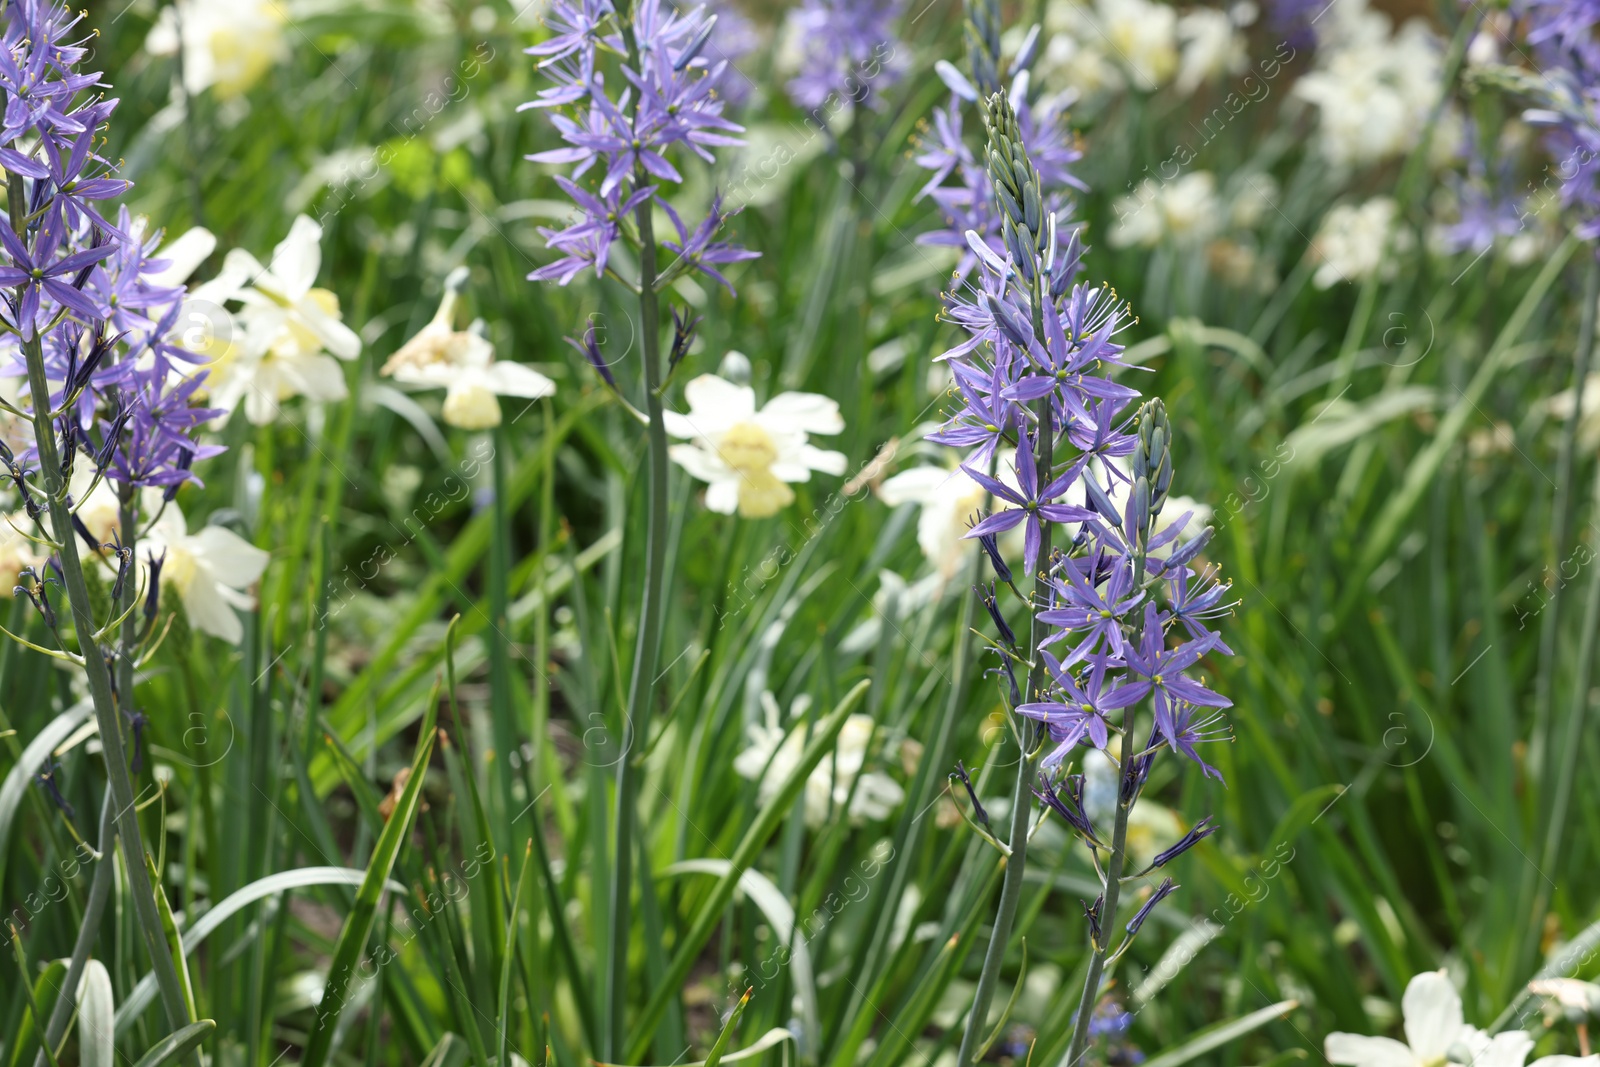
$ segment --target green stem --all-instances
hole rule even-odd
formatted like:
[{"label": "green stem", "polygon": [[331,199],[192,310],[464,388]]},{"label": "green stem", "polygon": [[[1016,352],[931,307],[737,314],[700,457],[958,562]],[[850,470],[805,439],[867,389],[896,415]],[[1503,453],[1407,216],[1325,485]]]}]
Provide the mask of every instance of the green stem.
[{"label": "green stem", "polygon": [[1116,922],[1122,876],[1126,861],[1126,832],[1134,797],[1123,795],[1132,792],[1121,786],[1131,769],[1133,760],[1133,711],[1131,707],[1124,710],[1119,761],[1121,771],[1110,852],[1106,870],[1103,899],[1100,910],[1101,938],[1093,940],[1093,951],[1076,1015],[1072,1039],[1061,1067],[1076,1067],[1087,1048],[1090,1021],[1095,1005]]},{"label": "green stem", "polygon": [[[636,209],[635,217],[640,243],[639,287],[645,410],[648,416],[646,473],[648,486],[647,555],[638,634],[616,775],[615,839],[609,898],[610,941],[606,980],[604,1058],[611,1059],[625,1048],[627,965],[631,913],[630,902],[638,780],[654,697],[663,608],[668,530],[668,449],[661,399],[660,307],[655,287],[658,269],[651,202],[647,200]],[[630,61],[637,67],[641,57],[630,16],[623,29]],[[636,168],[635,183],[642,187],[649,181],[642,168]]]},{"label": "green stem", "polygon": [[[1540,872],[1554,870],[1563,837],[1567,811],[1570,804],[1579,754],[1582,744],[1598,637],[1600,637],[1600,566],[1593,569],[1587,597],[1572,699],[1561,749],[1562,757],[1557,776],[1539,867]],[[1534,927],[1542,926],[1542,917],[1550,902],[1552,887],[1549,878],[1542,876],[1538,882],[1532,915]],[[1597,473],[1592,521],[1596,541],[1600,544],[1600,472]]]},{"label": "green stem", "polygon": [[[1563,582],[1556,581],[1540,621],[1539,669],[1536,678],[1535,718],[1533,728],[1535,782],[1544,783],[1552,760],[1554,680],[1559,631],[1557,626]],[[1581,403],[1576,398],[1563,429],[1558,459],[1551,531],[1551,552],[1558,571],[1566,552],[1575,494],[1572,487]],[[1585,269],[1579,336],[1574,356],[1573,397],[1581,399],[1591,367],[1596,324],[1596,305],[1600,298],[1600,260],[1591,255]],[[1542,917],[1535,917],[1525,933],[1513,974],[1521,974],[1543,928]],[[1531,880],[1537,876],[1530,869],[1525,876],[1522,897],[1525,901],[1534,888]],[[1543,814],[1536,810],[1535,819]]]},{"label": "green stem", "polygon": [[35,1059],[35,1067],[46,1067],[46,1049],[55,1049],[64,1034],[76,1004],[78,987],[99,931],[101,918],[110,895],[114,865],[109,854],[114,845],[114,830],[112,799],[108,793],[103,802],[98,843],[99,856],[91,884],[82,920],[62,988],[63,992],[54,1005],[44,1032],[45,1040]]},{"label": "green stem", "polygon": [[[516,735],[509,651],[510,528],[506,496],[510,490],[506,467],[509,436],[501,425],[492,434],[493,532],[490,543],[489,563],[491,627],[486,635],[490,660],[492,733],[496,755],[494,770],[502,819],[509,820],[516,811],[513,799],[513,771],[509,758],[515,749]],[[494,844],[501,849],[511,848],[508,824],[501,840]]]},{"label": "green stem", "polygon": [[[920,810],[939,770],[947,765],[952,736],[961,709],[965,706],[970,678],[968,662],[972,649],[972,632],[976,617],[977,595],[966,594],[952,643],[953,655],[950,689],[930,746],[922,759],[910,796],[916,800],[916,811],[908,802],[896,835],[887,893],[873,894],[864,927],[873,933],[865,942],[854,967],[853,992],[837,1030],[845,1036],[847,1056],[832,1056],[833,1062],[853,1062],[858,1043],[852,1041],[856,1021],[867,1000],[867,991],[875,984],[894,924],[881,921],[883,916],[893,914],[903,896],[925,836],[927,821]],[[969,588],[977,584],[984,556],[974,547],[963,575],[963,587]]]},{"label": "green stem", "polygon": [[[958,1054],[957,1067],[969,1067],[980,1042],[1002,966],[1012,926],[1021,897],[1030,819],[1033,809],[1032,789],[1037,770],[1040,746],[1030,740],[1033,731],[1024,726],[1016,731],[1021,749],[1012,799],[1011,818],[1001,895],[972,1006]],[[1034,404],[1038,427],[1034,444],[1035,462],[1043,486],[1052,478],[1054,445],[1052,397],[1048,395]],[[1028,649],[1032,659],[1025,697],[1039,700],[1046,682],[1044,662],[1037,650],[1050,629],[1034,614]],[[1034,588],[1035,608],[1049,603],[1050,591],[1049,574],[1052,534],[1050,523],[1041,523],[1041,542]],[[1035,336],[1044,336],[1042,288],[1036,278],[1034,285],[1033,303]]]},{"label": "green stem", "polygon": [[[35,439],[54,540],[92,699],[113,802],[119,840],[137,918],[142,931],[172,1030],[189,1023],[186,1004],[164,934],[145,863],[145,854],[108,663],[94,637],[96,629],[72,519],[50,407],[51,388],[46,373],[41,341],[37,333],[21,345],[26,362]],[[10,216],[20,238],[26,238],[19,222],[27,215],[22,177],[12,174],[8,184]]]}]

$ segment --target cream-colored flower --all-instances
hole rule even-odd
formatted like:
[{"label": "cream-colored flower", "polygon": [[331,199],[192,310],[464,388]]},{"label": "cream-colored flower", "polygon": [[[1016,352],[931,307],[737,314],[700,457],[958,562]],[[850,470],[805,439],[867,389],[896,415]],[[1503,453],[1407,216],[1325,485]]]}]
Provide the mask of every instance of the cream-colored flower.
[{"label": "cream-colored flower", "polygon": [[146,48],[152,55],[176,55],[181,46],[184,89],[193,96],[212,88],[218,97],[226,99],[241,95],[274,65],[288,58],[284,8],[274,0],[178,0],[170,6],[164,5],[146,40]]},{"label": "cream-colored flower", "polygon": [[1230,222],[1238,230],[1252,230],[1271,212],[1275,212],[1279,197],[1279,187],[1275,178],[1265,173],[1247,173],[1236,179],[1236,190],[1229,208]]},{"label": "cream-colored flower", "polygon": [[[32,424],[25,418],[16,416],[0,407],[0,440],[15,453],[21,453],[33,445]],[[25,376],[0,376],[0,400],[19,410],[26,410],[22,403],[21,394],[26,382]]]},{"label": "cream-colored flower", "polygon": [[[167,264],[161,271],[143,273],[142,277],[148,284],[160,287],[184,286],[194,272],[216,248],[217,240],[213,233],[203,227],[192,227],[176,238],[159,244],[154,258]],[[148,227],[148,220],[140,216],[135,227],[135,236],[141,236]]]},{"label": "cream-colored flower", "polygon": [[453,274],[434,318],[386,362],[380,373],[404,383],[447,390],[442,415],[446,423],[467,430],[484,430],[499,425],[502,417],[498,396],[513,396],[533,399],[554,394],[555,386],[549,378],[520,363],[494,360],[493,346],[476,331],[454,331],[451,321],[460,281]]},{"label": "cream-colored flower", "polygon": [[1430,1067],[1444,1064],[1452,1046],[1465,1040],[1471,1030],[1465,1025],[1460,997],[1443,972],[1425,972],[1414,977],[1407,986],[1402,1001],[1406,1043],[1383,1037],[1371,1037],[1339,1032],[1329,1034],[1325,1041],[1324,1051],[1329,1063],[1349,1067]]},{"label": "cream-colored flower", "polygon": [[1216,190],[1215,177],[1208,171],[1197,171],[1184,174],[1171,181],[1160,181],[1154,178],[1144,179],[1132,195],[1119,198],[1115,207],[1118,218],[1107,238],[1112,247],[1144,246],[1153,247],[1167,237],[1180,242],[1204,240],[1215,233],[1223,212]]},{"label": "cream-colored flower", "polygon": [[1166,4],[1142,0],[1097,0],[1094,12],[1108,43],[1110,55],[1125,67],[1135,87],[1147,92],[1152,91],[1171,80],[1179,65],[1176,10]]},{"label": "cream-colored flower", "polygon": [[1244,38],[1238,31],[1228,13],[1214,8],[1195,8],[1177,17],[1176,34],[1182,46],[1174,87],[1181,93],[1190,94],[1203,83],[1243,71],[1248,64]]},{"label": "cream-colored flower", "polygon": [[1570,419],[1576,406],[1579,412],[1578,430],[1580,442],[1587,451],[1600,450],[1600,373],[1592,373],[1586,378],[1577,394],[1570,387],[1544,401],[1544,408],[1551,415],[1562,420]]},{"label": "cream-colored flower", "polygon": [[1040,57],[1039,70],[1045,83],[1077,91],[1083,98],[1092,98],[1101,93],[1121,90],[1126,84],[1120,69],[1098,48],[1094,47],[1094,37],[1070,32],[1059,32],[1050,37]]},{"label": "cream-colored flower", "polygon": [[[819,826],[848,805],[847,816],[852,823],[886,820],[905,798],[903,788],[892,778],[878,770],[865,770],[875,729],[872,718],[862,713],[849,716],[839,734],[836,748],[815,767],[807,778],[803,796],[807,826]],[[786,727],[774,695],[768,690],[762,694],[763,721],[748,727],[749,746],[736,757],[733,767],[742,778],[759,781],[758,795],[762,804],[770,802],[801,759],[806,743],[805,713],[810,707],[810,696],[797,697],[789,712],[792,726]]]},{"label": "cream-colored flower", "polygon": [[237,334],[219,344],[207,369],[206,387],[210,404],[230,412],[243,403],[247,418],[257,426],[275,421],[283,401],[298,395],[320,401],[338,401],[348,396],[342,368],[327,352],[343,360],[354,360],[361,351],[361,339],[341,321],[338,299],[331,291],[314,286],[320,267],[321,226],[305,215],[299,215],[265,267],[243,249],[230,250],[218,279],[196,289],[190,301],[218,307],[231,300],[244,305],[233,318]]},{"label": "cream-colored flower", "polygon": [[836,401],[816,394],[786,392],[774,397],[757,411],[753,390],[708,373],[692,380],[685,388],[688,414],[665,412],[664,425],[667,433],[690,443],[671,446],[670,457],[696,478],[709,484],[705,503],[712,511],[751,518],[771,516],[795,499],[789,483],[808,482],[812,471],[840,476],[846,469],[846,458],[842,453],[817,449],[808,443],[808,434],[840,434],[845,426]]},{"label": "cream-colored flower", "polygon": [[111,543],[120,527],[121,517],[121,504],[116,490],[106,478],[102,477],[96,481],[92,463],[85,462],[75,465],[69,487],[75,514],[98,544]]},{"label": "cream-colored flower", "polygon": [[[1382,268],[1384,278],[1392,276],[1395,266],[1393,258],[1384,259],[1385,244],[1396,214],[1396,202],[1380,195],[1359,206],[1338,205],[1328,212],[1312,244],[1312,255],[1321,263],[1313,276],[1313,285],[1319,289],[1327,289],[1339,282],[1359,282]],[[1397,229],[1390,243],[1391,251],[1406,252],[1412,244],[1409,230]]]},{"label": "cream-colored flower", "polygon": [[[878,488],[879,497],[892,508],[909,503],[918,505],[920,509],[917,534],[918,546],[943,580],[947,581],[956,575],[962,561],[977,544],[965,538],[971,523],[985,504],[987,492],[959,468],[925,465],[903,471],[885,480]],[[1016,486],[1013,462],[1007,457],[1000,466],[997,477],[1007,485]]]},{"label": "cream-colored flower", "polygon": [[1319,34],[1327,39],[1317,50],[1317,69],[1299,79],[1292,93],[1318,106],[1320,117],[1320,152],[1338,166],[1364,166],[1394,157],[1410,149],[1416,142],[1441,89],[1443,47],[1435,32],[1421,19],[1412,19],[1391,36],[1389,16],[1366,9],[1366,0],[1343,0],[1338,4],[1329,5],[1327,27],[1319,26]]},{"label": "cream-colored flower", "polygon": [[14,588],[20,583],[20,571],[31,567],[36,573],[43,565],[45,558],[39,546],[22,533],[33,530],[35,525],[24,510],[7,515],[0,515],[0,599],[12,598]]},{"label": "cream-colored flower", "polygon": [[[1461,999],[1443,971],[1419,974],[1409,982],[1401,1002],[1406,1041],[1338,1032],[1327,1035],[1324,1050],[1329,1063],[1346,1067],[1444,1067],[1453,1049],[1464,1054],[1462,1061],[1477,1067],[1523,1067],[1535,1041],[1524,1031],[1508,1031],[1492,1036],[1465,1023]],[[1600,1057],[1549,1056],[1536,1061],[1531,1067],[1600,1067]]]},{"label": "cream-colored flower", "polygon": [[247,590],[262,576],[270,556],[231,531],[219,526],[207,526],[192,535],[176,502],[161,503],[159,492],[146,490],[141,500],[146,515],[160,515],[144,536],[140,554],[164,555],[160,576],[163,594],[177,593],[192,627],[238,646],[244,631],[236,609],[249,610],[255,602]]}]

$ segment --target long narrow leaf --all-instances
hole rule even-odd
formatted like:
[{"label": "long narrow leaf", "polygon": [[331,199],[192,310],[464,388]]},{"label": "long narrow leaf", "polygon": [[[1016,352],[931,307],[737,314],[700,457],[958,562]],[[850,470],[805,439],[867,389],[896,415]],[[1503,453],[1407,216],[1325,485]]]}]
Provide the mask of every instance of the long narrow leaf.
[{"label": "long narrow leaf", "polygon": [[775,795],[758,816],[741,841],[725,872],[702,905],[689,931],[678,944],[664,980],[655,989],[637,1025],[628,1059],[640,1062],[647,1053],[656,1024],[664,1014],[669,1000],[678,995],[701,949],[713,932],[742,875],[753,863],[757,854],[791,809],[812,770],[831,752],[850,712],[871,684],[865,679],[852,688],[829,715],[818,723],[814,734],[796,765],[792,768]]},{"label": "long narrow leaf", "polygon": [[410,774],[374,850],[354,905],[340,933],[302,1063],[306,1067],[322,1067],[330,1054],[334,1032],[356,967],[365,948],[375,922],[378,905],[419,806],[423,782],[434,745],[438,699],[436,689],[427,704]]},{"label": "long narrow leaf", "polygon": [[1285,1000],[1247,1015],[1203,1029],[1185,1042],[1146,1061],[1145,1067],[1178,1067],[1244,1036],[1281,1017],[1299,1005],[1297,1000]]},{"label": "long narrow leaf", "polygon": [[138,1060],[134,1067],[161,1067],[178,1062],[207,1039],[216,1028],[215,1021],[208,1019],[191,1024],[168,1035],[149,1050]]},{"label": "long narrow leaf", "polygon": [[[249,905],[292,889],[327,885],[360,886],[366,878],[366,871],[348,868],[310,867],[282,872],[257,880],[236,891],[208,911],[183,933],[183,952],[191,955],[205,939],[229,919]],[[146,974],[118,1009],[116,1015],[116,1032],[120,1036],[153,1000],[157,989],[153,974]],[[390,891],[405,893],[405,886],[390,880],[386,885]]]}]

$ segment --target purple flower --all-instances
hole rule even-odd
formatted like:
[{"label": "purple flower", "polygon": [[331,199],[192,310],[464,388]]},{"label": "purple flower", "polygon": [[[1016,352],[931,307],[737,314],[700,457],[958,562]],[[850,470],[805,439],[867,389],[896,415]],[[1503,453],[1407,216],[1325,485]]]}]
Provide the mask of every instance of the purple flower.
[{"label": "purple flower", "polygon": [[[621,12],[608,0],[555,0],[548,17],[552,38],[529,50],[556,84],[522,107],[551,110],[551,123],[565,145],[528,156],[533,162],[574,166],[570,175],[557,176],[556,182],[578,208],[578,221],[562,228],[540,228],[547,245],[561,257],[529,274],[530,281],[553,280],[564,286],[591,266],[600,277],[612,266],[611,251],[617,240],[638,240],[628,221],[660,203],[674,223],[679,240],[663,242],[677,256],[680,270],[697,269],[733,290],[717,266],[752,258],[756,255],[717,237],[729,216],[716,199],[707,218],[691,230],[663,194],[664,187],[684,182],[673,153],[686,150],[708,163],[714,161],[713,148],[740,144],[741,127],[722,115],[726,102],[714,91],[727,66],[712,47],[716,26],[699,6],[686,12],[659,0],[639,0]],[[630,57],[620,66],[625,88],[613,97],[600,68],[603,53]],[[586,189],[573,180],[597,166],[602,176],[595,190]],[[587,342],[573,344],[587,354],[598,349]]]},{"label": "purple flower", "polygon": [[1050,626],[1061,627],[1061,631],[1046,639],[1041,648],[1071,636],[1081,641],[1065,660],[1068,666],[1079,662],[1099,649],[1119,659],[1126,659],[1132,644],[1124,638],[1123,628],[1126,618],[1145,598],[1144,592],[1132,590],[1132,570],[1119,558],[1109,569],[1109,577],[1103,592],[1097,582],[1083,573],[1083,566],[1097,563],[1097,557],[1092,555],[1084,560],[1066,560],[1060,570],[1066,581],[1055,583],[1056,606],[1040,612],[1039,618]]},{"label": "purple flower", "polygon": [[1016,450],[1016,465],[1019,489],[1015,489],[966,464],[962,469],[975,481],[996,496],[1016,506],[984,519],[963,536],[969,538],[998,533],[1024,525],[1024,571],[1031,574],[1034,570],[1042,540],[1041,521],[1058,523],[1082,521],[1093,517],[1091,513],[1078,506],[1050,503],[1063,495],[1076,480],[1080,466],[1076,463],[1041,488],[1034,452],[1032,435],[1022,434]]},{"label": "purple flower", "polygon": [[[591,52],[603,37],[601,31],[616,16],[611,0],[578,0],[578,2],[560,2],[553,4],[545,22],[552,32],[548,39],[527,49],[527,53],[541,57],[539,64],[541,68],[568,58],[578,52]],[[609,42],[613,48],[620,48],[620,41]]]},{"label": "purple flower", "polygon": [[[81,290],[86,277],[80,280],[75,276],[116,252],[115,246],[97,244],[56,258],[57,252],[62,251],[63,235],[60,228],[46,225],[39,230],[35,246],[31,251],[9,226],[0,226],[0,240],[11,262],[0,266],[0,286],[18,288],[20,292],[13,305],[13,321],[25,341],[33,338],[39,317],[41,293],[90,320],[100,317],[97,304]],[[68,276],[74,277],[71,282],[62,280]]]},{"label": "purple flower", "polygon": [[902,0],[806,0],[791,12],[789,30],[800,44],[802,57],[799,73],[787,85],[792,100],[807,111],[815,111],[831,100],[848,100],[855,106],[877,107],[882,90],[896,83],[904,73],[905,62],[893,28],[902,11]]},{"label": "purple flower", "polygon": [[562,230],[541,227],[539,231],[546,238],[547,246],[565,253],[565,257],[537,270],[528,276],[532,280],[556,280],[563,286],[591,265],[598,277],[606,271],[612,246],[621,235],[623,220],[629,218],[634,210],[654,194],[656,186],[646,186],[623,198],[621,191],[616,189],[602,197],[595,196],[564,176],[556,176],[556,182],[576,203],[583,215],[580,221]]},{"label": "purple flower", "polygon": [[679,242],[664,241],[665,247],[676,253],[688,267],[700,271],[723,285],[734,296],[733,285],[714,266],[758,258],[760,254],[729,243],[714,240],[728,214],[721,211],[721,194],[714,196],[707,217],[691,232],[671,205],[663,204],[679,235]]},{"label": "purple flower", "polygon": [[1192,745],[1199,735],[1184,737],[1190,719],[1182,713],[1186,705],[1216,708],[1229,708],[1233,702],[1183,674],[1215,647],[1215,637],[1188,641],[1173,649],[1164,648],[1165,634],[1162,618],[1155,605],[1146,603],[1141,639],[1138,647],[1129,649],[1126,659],[1131,672],[1146,680],[1132,683],[1142,697],[1146,693],[1154,693],[1156,725],[1168,744],[1192,758]]},{"label": "purple flower", "polygon": [[[102,218],[97,205],[129,188],[92,149],[117,104],[99,94],[100,74],[75,69],[87,53],[81,42],[67,40],[79,19],[54,0],[15,0],[6,7],[4,40],[0,47],[0,90],[5,96],[5,114],[0,129],[0,162],[23,182],[26,224],[0,226],[0,283],[5,309],[23,343],[0,341],[0,365],[18,375],[37,359],[52,390],[48,397],[28,396],[27,404],[68,408],[57,422],[64,474],[70,474],[80,455],[88,455],[97,473],[126,485],[174,486],[195,478],[193,464],[222,450],[195,442],[199,427],[218,413],[193,403],[203,377],[179,373],[174,366],[199,361],[175,341],[184,290],[164,275],[169,264],[155,257],[160,236],[146,237],[123,207],[114,225]],[[24,461],[37,459],[37,443],[25,451]]]},{"label": "purple flower", "polygon": [[1060,699],[1023,704],[1016,708],[1020,714],[1044,723],[1058,747],[1045,757],[1041,765],[1047,770],[1059,764],[1086,737],[1096,748],[1105,749],[1108,739],[1107,712],[1127,707],[1140,699],[1145,691],[1136,684],[1118,685],[1116,679],[1107,680],[1108,657],[1099,657],[1081,680],[1075,679],[1050,653],[1043,653],[1047,667],[1060,691]]}]

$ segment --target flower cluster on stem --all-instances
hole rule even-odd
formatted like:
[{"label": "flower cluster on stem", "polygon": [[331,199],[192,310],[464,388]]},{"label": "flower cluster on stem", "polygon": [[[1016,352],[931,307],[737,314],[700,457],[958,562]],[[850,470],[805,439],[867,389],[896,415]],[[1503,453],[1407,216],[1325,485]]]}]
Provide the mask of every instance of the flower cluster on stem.
[{"label": "flower cluster on stem", "polygon": [[[530,156],[536,162],[574,165],[556,181],[576,205],[576,220],[564,228],[543,230],[548,246],[562,257],[529,275],[530,280],[554,280],[564,285],[587,270],[617,280],[638,297],[644,420],[647,426],[646,564],[635,650],[616,773],[614,852],[609,889],[610,941],[605,965],[606,1019],[599,1052],[608,1059],[623,1053],[639,760],[654,709],[666,570],[668,446],[662,396],[669,376],[689,350],[696,317],[673,313],[674,340],[663,362],[661,294],[686,272],[699,271],[733,290],[720,267],[756,256],[717,237],[728,217],[715,197],[704,219],[690,226],[662,195],[663,188],[684,181],[675,158],[687,153],[711,163],[713,147],[738,144],[739,126],[723,116],[724,101],[715,93],[727,63],[706,58],[715,23],[701,6],[687,12],[661,0],[636,0],[621,8],[606,0],[555,0],[547,16],[553,36],[529,50],[553,84],[525,107],[547,110],[566,146]],[[620,392],[592,325],[575,345],[612,389]],[[611,252],[619,239],[637,248],[637,276],[623,277]],[[659,205],[673,224],[677,239],[657,243],[653,211]],[[592,171],[592,185],[579,184]]]},{"label": "flower cluster on stem", "polygon": [[[1160,399],[1134,406],[1140,393],[1111,376],[1124,365],[1118,335],[1130,321],[1128,309],[1108,288],[1077,282],[1083,249],[1044,201],[1043,183],[1010,100],[1001,90],[985,100],[985,161],[999,224],[999,249],[975,231],[965,234],[977,271],[949,300],[949,317],[966,328],[968,338],[940,357],[952,365],[956,407],[935,439],[970,449],[965,473],[993,493],[999,509],[975,523],[970,533],[998,560],[997,534],[1020,526],[1025,531],[1021,568],[1032,593],[1019,589],[1008,564],[995,569],[1030,618],[1026,628],[1009,622],[992,586],[983,599],[1000,636],[994,645],[1007,678],[1022,747],[1001,901],[958,1063],[977,1058],[976,1032],[985,1019],[1016,907],[1035,797],[1085,841],[1102,878],[1103,894],[1087,909],[1091,930],[1091,963],[1073,1050],[1080,1054],[1105,967],[1126,952],[1148,914],[1176,886],[1166,879],[1126,922],[1117,922],[1118,898],[1127,873],[1126,821],[1157,757],[1165,751],[1192,761],[1204,776],[1221,776],[1201,755],[1204,743],[1228,736],[1220,711],[1231,704],[1196,677],[1206,656],[1231,652],[1208,624],[1231,610],[1226,585],[1197,560],[1211,537],[1210,528],[1184,539],[1190,515],[1163,520],[1173,480],[1172,429]],[[1121,783],[1113,827],[1096,827],[1082,807],[1079,779],[1067,773],[1076,748],[1089,745],[1114,753]],[[1001,448],[1015,453],[1016,488],[998,482],[985,469]],[[1208,824],[1156,860],[1163,866],[1211,831]],[[1147,730],[1135,720],[1144,705],[1153,713]]]},{"label": "flower cluster on stem", "polygon": [[[1003,256],[1002,219],[984,157],[968,144],[964,129],[964,109],[974,106],[982,112],[982,100],[1005,87],[1040,182],[1041,208],[1063,220],[1070,218],[1073,192],[1088,190],[1070,169],[1082,156],[1081,146],[1067,123],[1068,109],[1077,95],[1071,91],[1040,93],[1032,82],[1032,70],[1040,54],[1041,28],[1035,24],[1008,65],[1002,63],[1000,38],[1002,30],[998,0],[968,0],[964,25],[969,77],[945,60],[934,67],[952,93],[946,105],[933,114],[931,131],[926,131],[913,161],[932,173],[917,195],[934,201],[947,225],[920,236],[918,243],[956,248],[963,254],[956,271],[958,280],[966,278],[977,265],[977,253],[969,246],[967,233],[975,233],[995,254]],[[1002,86],[1002,65],[1008,82]]]},{"label": "flower cluster on stem", "polygon": [[[132,902],[154,964],[170,1026],[180,1026],[191,1020],[161,921],[137,820],[124,731],[137,744],[142,717],[133,701],[133,666],[155,639],[154,613],[138,616],[137,539],[140,491],[153,492],[157,506],[194,477],[193,463],[219,450],[196,442],[197,429],[217,412],[196,405],[198,357],[173,341],[173,323],[185,296],[170,262],[159,258],[159,241],[121,212],[113,224],[101,206],[128,188],[96,147],[117,102],[98,92],[101,74],[77,69],[89,54],[84,39],[74,39],[79,18],[55,0],[15,0],[7,6],[0,50],[0,89],[7,99],[0,132],[0,166],[7,174],[8,225],[0,226],[0,352],[6,374],[26,376],[26,391],[6,413],[29,424],[31,439],[20,450],[0,444],[0,460],[34,530],[27,535],[43,550],[44,567],[21,571],[18,592],[33,602],[55,647],[24,644],[84,669],[94,706]],[[114,485],[121,505],[117,533],[105,544],[79,517],[72,486],[88,478],[87,497],[104,481]],[[85,576],[84,554],[114,572],[112,618],[96,619]],[[64,590],[66,611],[56,610]]]}]

